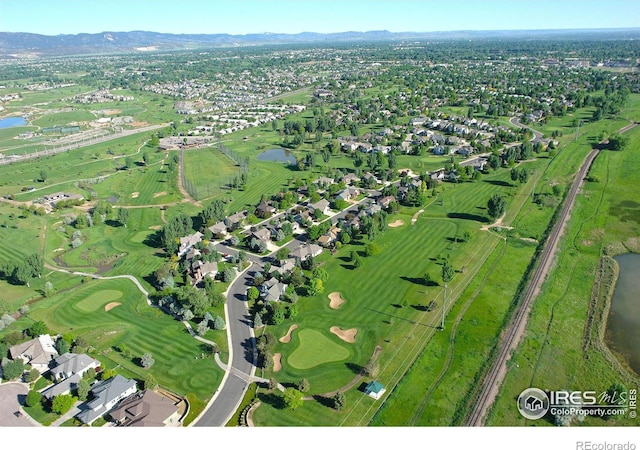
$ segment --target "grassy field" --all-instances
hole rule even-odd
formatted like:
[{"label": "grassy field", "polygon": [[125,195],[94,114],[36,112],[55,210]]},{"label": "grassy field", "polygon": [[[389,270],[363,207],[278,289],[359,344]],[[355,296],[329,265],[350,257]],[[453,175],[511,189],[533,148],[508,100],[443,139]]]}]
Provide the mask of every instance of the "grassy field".
[{"label": "grassy field", "polygon": [[[561,389],[606,391],[612,383],[621,382],[631,388],[638,385],[640,378],[628,371],[616,369],[596,346],[583,351],[583,337],[596,266],[604,248],[613,243],[631,242],[630,238],[640,236],[640,221],[622,206],[627,202],[637,200],[637,174],[640,167],[640,132],[637,128],[628,133],[632,142],[624,152],[602,151],[594,161],[590,174],[599,178],[600,182],[587,182],[578,199],[562,241],[560,252],[553,271],[548,277],[541,294],[534,304],[526,335],[512,358],[509,372],[487,422],[490,425],[514,425],[547,426],[552,424],[549,420],[528,421],[517,413],[514,400],[523,389],[532,386],[553,390]],[[588,426],[619,425],[637,425],[635,420],[627,418],[605,420],[589,416],[582,424]],[[630,109],[637,111],[638,96],[633,97]]]},{"label": "grassy field", "polygon": [[219,197],[228,187],[229,182],[236,176],[240,175],[240,168],[229,158],[223,154],[215,147],[205,147],[205,148],[189,150],[184,153],[184,174],[185,178],[190,184],[196,199],[211,198]]},{"label": "grassy field", "polygon": [[96,116],[85,110],[76,110],[78,111],[63,112],[43,115],[41,118],[31,121],[32,124],[42,128],[57,126],[64,126],[73,122],[82,122],[95,120]]}]

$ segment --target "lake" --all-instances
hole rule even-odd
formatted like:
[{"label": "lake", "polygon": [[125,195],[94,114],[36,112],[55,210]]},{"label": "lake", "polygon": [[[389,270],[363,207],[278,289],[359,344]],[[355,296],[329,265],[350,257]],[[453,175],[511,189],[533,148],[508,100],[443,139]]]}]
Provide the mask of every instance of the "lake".
[{"label": "lake", "polygon": [[605,342],[610,348],[623,358],[625,363],[636,373],[640,376],[640,254],[629,253],[613,258],[618,262],[620,270],[619,277],[615,287],[605,331]]},{"label": "lake", "polygon": [[27,125],[27,124],[26,120],[22,117],[7,117],[9,118],[0,119],[0,129],[8,128]]},{"label": "lake", "polygon": [[269,161],[282,162],[289,163],[289,165],[295,165],[297,162],[295,155],[290,151],[285,149],[279,148],[275,148],[266,151],[257,156],[257,159],[263,161]]}]

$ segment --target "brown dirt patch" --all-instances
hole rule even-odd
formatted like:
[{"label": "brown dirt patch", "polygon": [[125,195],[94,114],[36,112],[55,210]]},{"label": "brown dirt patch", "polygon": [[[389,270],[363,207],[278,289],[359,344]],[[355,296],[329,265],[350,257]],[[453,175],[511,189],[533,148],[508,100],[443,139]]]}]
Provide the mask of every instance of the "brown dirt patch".
[{"label": "brown dirt patch", "polygon": [[273,371],[276,372],[280,371],[282,367],[281,360],[281,353],[277,353],[273,355]]},{"label": "brown dirt patch", "polygon": [[332,293],[328,295],[328,296],[330,300],[330,307],[333,309],[337,309],[346,301],[340,296],[342,295],[338,292],[332,292]]},{"label": "brown dirt patch", "polygon": [[111,302],[106,305],[105,306],[105,311],[109,311],[114,308],[121,305],[121,303],[117,302]]},{"label": "brown dirt patch", "polygon": [[388,226],[392,228],[399,227],[403,225],[404,225],[404,221],[398,219],[398,220],[395,221],[389,224]]},{"label": "brown dirt patch", "polygon": [[164,191],[160,192],[154,193],[153,198],[155,198],[166,195],[168,194]]},{"label": "brown dirt patch", "polygon": [[344,330],[336,326],[331,326],[330,331],[336,335],[341,339],[346,342],[350,343],[354,343],[358,331],[357,328],[347,329],[349,330]]},{"label": "brown dirt patch", "polygon": [[292,324],[294,325],[291,325],[286,335],[280,338],[279,341],[282,343],[289,343],[291,338],[291,334],[293,331],[294,330],[298,328],[298,325],[296,324]]},{"label": "brown dirt patch", "polygon": [[139,192],[135,192],[131,193],[131,198],[137,198],[139,196]]}]

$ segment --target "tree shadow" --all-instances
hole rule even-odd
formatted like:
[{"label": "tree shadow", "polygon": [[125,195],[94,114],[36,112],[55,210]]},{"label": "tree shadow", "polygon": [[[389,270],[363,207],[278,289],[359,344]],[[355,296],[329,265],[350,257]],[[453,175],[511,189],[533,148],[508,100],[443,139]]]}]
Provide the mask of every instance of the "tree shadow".
[{"label": "tree shadow", "polygon": [[284,400],[282,396],[275,393],[258,393],[258,397],[260,401],[273,407],[277,409],[284,409],[285,405]]},{"label": "tree shadow", "polygon": [[351,362],[347,362],[346,364],[345,362],[345,366],[356,375],[360,375],[363,369],[363,367],[357,364]]},{"label": "tree shadow", "polygon": [[[432,280],[427,283],[425,283],[424,279],[419,277],[410,277],[400,276],[401,279],[410,282],[414,284],[425,286],[433,286],[438,284],[434,282]],[[431,259],[434,260],[435,262],[435,259]]]},{"label": "tree shadow", "polygon": [[476,221],[482,223],[487,223],[490,221],[485,217],[480,215],[465,213],[457,213],[453,212],[455,213],[448,213],[447,216],[449,218],[456,219],[469,220]]},{"label": "tree shadow", "polygon": [[512,187],[511,183],[505,182],[507,181],[497,180],[482,180],[486,183],[488,183],[495,186],[510,187]]},{"label": "tree shadow", "polygon": [[321,405],[329,408],[333,409],[335,404],[334,400],[332,398],[321,395],[314,395],[313,398],[316,401]]},{"label": "tree shadow", "polygon": [[246,361],[254,365],[254,361],[257,360],[257,354],[255,338],[251,337],[244,340],[241,344],[244,350],[244,356]]},{"label": "tree shadow", "polygon": [[143,240],[143,244],[149,246],[147,247],[156,248],[162,248],[162,244],[161,239],[162,233],[160,230],[155,231],[155,232],[150,234]]}]

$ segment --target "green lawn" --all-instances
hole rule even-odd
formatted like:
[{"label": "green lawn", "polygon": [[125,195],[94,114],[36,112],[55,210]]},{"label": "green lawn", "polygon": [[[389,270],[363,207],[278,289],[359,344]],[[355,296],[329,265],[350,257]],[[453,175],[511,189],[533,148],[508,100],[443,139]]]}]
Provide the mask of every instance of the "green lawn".
[{"label": "green lawn", "polygon": [[336,338],[330,338],[327,334],[315,329],[303,329],[296,332],[298,342],[297,346],[287,359],[286,363],[290,365],[295,369],[302,370],[310,369],[326,363],[344,360],[349,357],[350,353],[343,344],[336,342]]}]

